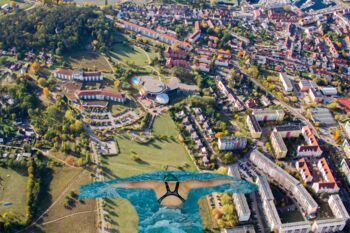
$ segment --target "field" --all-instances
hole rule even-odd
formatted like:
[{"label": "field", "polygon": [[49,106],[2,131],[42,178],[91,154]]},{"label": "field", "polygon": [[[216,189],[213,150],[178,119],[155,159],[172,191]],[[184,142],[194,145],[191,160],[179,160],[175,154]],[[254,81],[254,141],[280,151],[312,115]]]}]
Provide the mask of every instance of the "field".
[{"label": "field", "polygon": [[118,62],[125,64],[133,64],[133,65],[141,67],[146,66],[149,64],[149,59],[144,51],[141,49],[126,43],[127,44],[121,43],[123,44],[116,44],[114,45],[112,50],[110,51],[109,52],[112,58],[113,59],[114,59]]},{"label": "field", "polygon": [[[0,168],[0,215],[7,212],[11,212],[18,217],[24,217],[26,206],[27,202],[26,197],[27,177],[22,175],[11,169]],[[4,203],[13,203],[9,206],[3,206]]]},{"label": "field", "polygon": [[78,194],[80,185],[91,182],[91,178],[89,172],[80,168],[73,168],[64,167],[60,168],[54,168],[52,174],[48,174],[47,178],[44,182],[48,185],[48,192],[43,200],[41,200],[39,213],[36,218],[42,214],[46,209],[51,208],[38,223],[27,231],[31,233],[40,233],[44,232],[49,233],[53,232],[58,233],[65,233],[69,232],[76,233],[96,233],[96,205],[95,200],[86,200],[82,202],[76,201],[72,208],[68,209],[64,207],[64,197],[72,191]]},{"label": "field", "polygon": [[[120,150],[120,155],[113,157],[108,157],[104,158],[103,162],[106,169],[106,178],[111,179],[119,177],[124,177],[137,174],[159,170],[163,170],[165,164],[167,165],[172,169],[178,166],[182,166],[186,163],[191,166],[186,170],[195,170],[195,169],[190,159],[183,146],[175,139],[178,132],[175,127],[174,123],[168,114],[164,114],[155,120],[153,130],[155,135],[162,135],[173,136],[174,139],[155,140],[148,145],[142,145],[130,140],[130,138],[126,136],[117,136],[117,140]],[[137,231],[137,216],[135,210],[127,201],[118,199],[114,200],[107,199],[112,203],[107,205],[107,209],[112,212],[111,216],[114,222],[113,226],[117,226],[120,233],[131,233]],[[131,159],[132,154],[138,156],[143,160],[140,162],[136,162]]]},{"label": "field", "polygon": [[82,69],[95,70],[108,72],[112,71],[112,67],[109,64],[104,56],[98,53],[87,51],[75,51],[77,52],[65,54],[64,57],[65,61],[71,64],[74,70],[75,69]]}]

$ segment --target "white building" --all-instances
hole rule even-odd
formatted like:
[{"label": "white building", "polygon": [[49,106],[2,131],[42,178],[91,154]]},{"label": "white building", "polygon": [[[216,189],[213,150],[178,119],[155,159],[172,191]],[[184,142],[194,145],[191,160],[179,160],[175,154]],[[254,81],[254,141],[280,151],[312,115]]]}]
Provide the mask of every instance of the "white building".
[{"label": "white building", "polygon": [[344,130],[345,132],[347,137],[350,138],[350,121],[347,121],[345,125],[344,126]]},{"label": "white building", "polygon": [[263,121],[282,121],[284,117],[285,113],[283,110],[277,110],[261,109],[259,110],[254,110],[252,114],[253,114],[258,122]]},{"label": "white building", "polygon": [[283,189],[292,195],[297,202],[301,208],[307,215],[314,214],[317,210],[319,206],[316,202],[303,186],[300,182],[290,175],[280,167],[275,164],[269,159],[260,152],[258,150],[254,150],[250,155],[249,160],[262,172],[269,177],[275,182]]},{"label": "white building", "polygon": [[274,197],[271,190],[267,180],[265,176],[258,176],[256,180],[256,182],[258,186],[258,190],[261,197],[261,199],[263,203],[263,207],[266,218],[271,231],[275,231],[274,230],[279,228],[282,224],[276,208],[274,202]]},{"label": "white building", "polygon": [[281,81],[285,91],[289,92],[293,90],[293,86],[290,79],[289,78],[287,74],[283,73],[279,73],[279,75],[280,81]]},{"label": "white building", "polygon": [[322,95],[329,96],[337,95],[337,88],[333,87],[323,87],[321,90],[321,92],[324,94]]},{"label": "white building", "polygon": [[[251,212],[245,196],[244,194],[233,194],[232,196],[236,209],[238,217],[240,222],[244,221],[248,221],[251,215]],[[228,170],[228,175],[240,178],[239,170],[237,165],[232,165],[234,166],[230,166]]]},{"label": "white building", "polygon": [[76,71],[65,69],[58,69],[53,72],[53,73],[56,79],[57,78],[67,80],[89,81],[102,81],[104,77],[103,76],[101,72],[90,72]]},{"label": "white building", "polygon": [[219,150],[230,150],[243,149],[246,147],[247,143],[247,139],[243,137],[227,136],[223,136],[218,139],[218,146]]},{"label": "white building", "polygon": [[111,92],[112,91],[100,90],[81,90],[76,93],[78,99],[87,101],[91,100],[110,101],[120,102],[122,103],[126,101],[126,98],[124,94]]}]

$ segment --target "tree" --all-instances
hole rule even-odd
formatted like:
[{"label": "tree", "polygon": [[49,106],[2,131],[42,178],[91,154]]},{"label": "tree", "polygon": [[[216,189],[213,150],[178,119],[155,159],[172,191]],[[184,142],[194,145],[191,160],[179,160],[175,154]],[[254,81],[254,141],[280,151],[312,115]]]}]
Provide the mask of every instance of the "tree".
[{"label": "tree", "polygon": [[217,4],[217,0],[210,0],[211,7],[212,6],[216,6]]},{"label": "tree", "polygon": [[120,81],[119,80],[115,80],[114,82],[114,86],[115,88],[119,88],[120,86]]},{"label": "tree", "polygon": [[49,89],[46,87],[44,87],[43,89],[43,93],[47,98],[49,95]]}]

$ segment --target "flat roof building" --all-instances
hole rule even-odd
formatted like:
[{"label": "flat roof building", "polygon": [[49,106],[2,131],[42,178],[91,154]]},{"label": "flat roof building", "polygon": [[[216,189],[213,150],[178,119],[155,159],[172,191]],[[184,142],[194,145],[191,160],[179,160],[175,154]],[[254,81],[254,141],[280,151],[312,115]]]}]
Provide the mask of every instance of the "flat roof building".
[{"label": "flat roof building", "polygon": [[321,126],[333,126],[337,125],[337,123],[334,119],[330,111],[326,108],[315,108],[311,110],[311,117],[314,123],[319,122]]},{"label": "flat roof building", "polygon": [[243,149],[246,147],[247,143],[247,139],[244,137],[227,136],[223,136],[218,139],[218,146],[219,150],[232,150]]},{"label": "flat roof building", "polygon": [[280,81],[281,81],[285,91],[290,92],[293,90],[293,86],[291,81],[287,74],[283,73],[279,73],[279,75]]},{"label": "flat roof building", "polygon": [[256,116],[251,115],[250,113],[247,117],[247,124],[251,134],[253,138],[260,138],[262,134],[262,130],[258,122],[255,117]]},{"label": "flat roof building", "polygon": [[[244,221],[248,221],[251,215],[251,212],[245,196],[244,194],[234,194],[232,195],[236,210],[237,214],[240,222]],[[229,176],[233,176],[239,178],[241,178],[239,172],[238,166],[236,165],[231,165],[228,170],[228,174]]]},{"label": "flat roof building", "polygon": [[285,158],[287,154],[288,150],[284,142],[282,137],[278,132],[274,131],[271,134],[270,141],[271,139],[271,144],[274,150],[276,158],[278,159],[283,158]]},{"label": "flat roof building", "polygon": [[273,110],[265,109],[262,109],[258,110],[254,110],[252,114],[256,119],[258,122],[263,121],[282,121],[284,117],[285,113],[283,110]]}]

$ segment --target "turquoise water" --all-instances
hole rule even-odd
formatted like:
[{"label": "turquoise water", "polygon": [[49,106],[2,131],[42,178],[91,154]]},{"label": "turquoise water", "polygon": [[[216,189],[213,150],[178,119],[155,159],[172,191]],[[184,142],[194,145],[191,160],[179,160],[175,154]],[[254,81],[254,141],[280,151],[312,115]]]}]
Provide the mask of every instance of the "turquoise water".
[{"label": "turquoise water", "polygon": [[138,85],[140,82],[140,78],[136,77],[134,77],[132,78],[132,82],[134,85]]},{"label": "turquoise water", "polygon": [[[162,233],[166,232],[173,233],[183,233],[187,232],[196,233],[202,233],[203,231],[199,214],[199,209],[198,202],[200,198],[214,192],[249,193],[255,190],[256,186],[250,183],[240,179],[220,174],[210,173],[176,172],[178,171],[164,171],[160,172],[142,174],[126,178],[113,180],[104,182],[98,182],[86,185],[80,187],[80,199],[93,198],[102,198],[106,197],[113,198],[123,198],[128,200],[135,208],[139,217],[138,230],[139,233]],[[145,189],[131,188],[133,189],[111,187],[114,184],[123,182],[142,181],[163,181],[163,177],[170,174],[176,176],[178,181],[197,180],[230,179],[233,183],[207,188],[201,188],[191,189],[185,202],[180,206],[176,208],[172,208],[164,207],[159,204],[155,193],[153,189]]]}]

